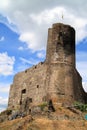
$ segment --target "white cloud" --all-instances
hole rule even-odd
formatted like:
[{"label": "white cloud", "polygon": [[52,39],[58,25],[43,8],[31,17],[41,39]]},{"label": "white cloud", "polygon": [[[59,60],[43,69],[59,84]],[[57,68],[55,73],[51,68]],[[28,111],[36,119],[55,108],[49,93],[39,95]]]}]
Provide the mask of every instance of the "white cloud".
[{"label": "white cloud", "polygon": [[0,97],[0,104],[2,104],[3,105],[8,103],[8,98],[6,98]]},{"label": "white cloud", "polygon": [[9,95],[10,85],[12,83],[8,83],[8,84],[0,82],[0,112],[6,109],[8,102],[8,93]]},{"label": "white cloud", "polygon": [[83,51],[79,52],[81,51],[77,52],[77,61],[76,59],[77,63],[76,61],[76,66],[78,70],[82,77],[83,80],[84,78],[83,82],[86,82],[87,80],[87,52],[81,52]]},{"label": "white cloud", "polygon": [[9,0],[3,0],[2,3],[2,8],[7,8],[9,6],[10,2]]},{"label": "white cloud", "polygon": [[0,97],[0,112],[6,109],[8,102],[8,98],[6,98]]},{"label": "white cloud", "polygon": [[[87,36],[87,15],[86,11],[87,7],[86,0],[69,1],[69,0],[62,1],[54,0],[55,1],[49,0],[43,0],[45,1],[37,0],[31,0],[33,1],[27,0],[14,0],[16,1],[8,0],[4,0],[4,1],[0,7],[0,13],[8,18],[10,24],[12,23],[16,25],[19,31],[20,35],[19,39],[27,44],[28,48],[32,49],[33,51],[42,50],[46,48],[47,35],[47,31],[48,27],[51,27],[51,24],[55,22],[61,22],[72,25],[73,26],[76,28],[77,34],[76,38],[78,42],[79,41],[83,39],[83,38]],[[63,12],[64,17],[63,21],[61,18]],[[11,27],[12,29],[12,26]]]},{"label": "white cloud", "polygon": [[18,50],[23,51],[24,49],[21,45],[18,49]]},{"label": "white cloud", "polygon": [[77,60],[77,68],[79,72],[84,80],[84,81],[87,80],[87,61],[80,61],[78,62]]},{"label": "white cloud", "polygon": [[[49,25],[56,22],[64,22],[65,24],[69,24],[74,27],[75,27],[75,28],[77,32],[76,40],[79,41],[83,39],[85,36],[86,38],[87,33],[86,29],[87,23],[87,19],[85,18],[81,18],[80,16],[76,17],[78,16],[74,14],[67,9],[63,7],[57,7],[52,9],[46,10],[43,11],[43,12],[36,14],[32,14],[30,15],[33,21],[34,21],[38,24],[37,25],[41,26],[40,25],[42,26],[42,30],[44,27],[45,25],[47,28],[47,25]],[[62,19],[62,14],[63,12],[64,19]],[[74,18],[74,22],[73,20]],[[42,25],[44,25],[43,27]]]},{"label": "white cloud", "polygon": [[41,52],[38,52],[37,55],[38,58],[45,58],[45,53]]},{"label": "white cloud", "polygon": [[[77,32],[76,36],[76,40],[79,42],[80,41],[87,36],[87,32],[86,27],[87,19],[79,17],[76,17],[78,16],[71,13],[73,12],[71,12],[65,8],[63,7],[55,7],[57,8],[48,9],[41,11],[43,12],[36,13],[32,13],[28,15],[29,17],[25,18],[27,17],[21,18],[22,19],[23,19],[21,23],[21,24],[25,23],[27,24],[21,27],[19,24],[19,27],[21,31],[19,39],[24,42],[27,43],[28,47],[29,48],[35,51],[38,50],[42,50],[46,48],[47,38],[47,30],[50,26],[51,28],[51,24],[57,22],[64,22],[65,24],[69,24],[73,26],[73,28],[74,26]],[[62,20],[62,11],[64,15],[64,19]],[[21,14],[22,16],[23,17],[23,14]],[[27,19],[26,21],[24,20]],[[73,20],[74,18],[74,22]]]},{"label": "white cloud", "polygon": [[5,76],[13,74],[13,68],[15,60],[15,58],[13,57],[8,56],[7,52],[3,53],[0,53],[0,75],[4,75]]},{"label": "white cloud", "polygon": [[[35,33],[30,32],[26,32],[26,33],[21,34],[19,38],[19,40],[23,41],[21,42],[26,42],[28,46],[28,48],[36,50],[43,49],[38,42],[39,42],[38,39],[38,37],[36,37]],[[36,44],[37,43],[39,44]]]},{"label": "white cloud", "polygon": [[23,64],[28,64],[33,65],[38,64],[39,61],[32,59],[32,58],[28,60],[22,57],[20,57],[20,61],[21,60]]},{"label": "white cloud", "polygon": [[79,51],[77,51],[76,54],[76,61],[87,61],[87,52]]},{"label": "white cloud", "polygon": [[87,91],[87,82],[83,82],[83,87],[85,91],[86,93]]},{"label": "white cloud", "polygon": [[37,60],[32,58],[27,59],[22,57],[20,57],[21,67],[19,64],[16,71],[18,72],[23,71],[27,68],[32,67],[30,66],[35,65],[39,63],[40,61],[41,60]]},{"label": "white cloud", "polygon": [[0,93],[8,93],[10,88],[10,84],[0,83]]},{"label": "white cloud", "polygon": [[5,40],[5,39],[3,35],[0,39],[0,43],[1,42]]}]

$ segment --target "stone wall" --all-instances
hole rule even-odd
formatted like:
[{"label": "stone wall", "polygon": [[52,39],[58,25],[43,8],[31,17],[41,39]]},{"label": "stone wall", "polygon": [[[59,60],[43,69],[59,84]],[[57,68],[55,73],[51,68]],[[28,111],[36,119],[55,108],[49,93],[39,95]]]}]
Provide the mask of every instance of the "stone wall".
[{"label": "stone wall", "polygon": [[23,101],[25,98],[29,97],[32,103],[36,104],[42,102],[43,98],[44,97],[46,93],[45,90],[46,92],[46,85],[45,87],[46,80],[45,82],[46,72],[46,64],[45,66],[42,62],[38,64],[39,65],[34,66],[31,68],[19,73],[15,75],[13,83],[11,86],[10,91],[9,97],[9,101],[8,106],[11,107],[16,105],[20,105]]}]

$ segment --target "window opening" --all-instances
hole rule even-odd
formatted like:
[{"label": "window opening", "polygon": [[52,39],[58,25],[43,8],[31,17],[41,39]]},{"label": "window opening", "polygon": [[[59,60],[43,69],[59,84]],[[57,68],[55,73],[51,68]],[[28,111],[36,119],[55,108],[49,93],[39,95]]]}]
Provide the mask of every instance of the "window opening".
[{"label": "window opening", "polygon": [[32,98],[29,98],[29,102],[32,102]]},{"label": "window opening", "polygon": [[39,88],[39,85],[37,85],[37,88]]},{"label": "window opening", "polygon": [[22,92],[22,94],[25,94],[26,93],[26,89],[23,89]]}]

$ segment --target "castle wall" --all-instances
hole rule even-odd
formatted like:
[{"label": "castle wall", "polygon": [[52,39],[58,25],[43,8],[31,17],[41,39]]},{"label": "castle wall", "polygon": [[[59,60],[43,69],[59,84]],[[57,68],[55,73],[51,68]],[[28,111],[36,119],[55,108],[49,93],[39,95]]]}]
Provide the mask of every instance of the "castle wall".
[{"label": "castle wall", "polygon": [[74,94],[75,100],[80,102],[87,103],[87,95],[84,90],[82,84],[82,78],[77,70],[75,68],[74,73],[74,86],[73,91],[74,89]]},{"label": "castle wall", "polygon": [[82,79],[79,73],[77,72],[75,64],[75,30],[71,27],[68,25],[66,25],[59,23],[60,24],[56,23],[58,24],[53,24],[52,29],[51,27],[48,31],[47,51],[45,63],[39,63],[39,64],[28,69],[15,75],[13,83],[11,86],[10,91],[9,98],[8,107],[19,106],[23,103],[24,100],[28,97],[30,101],[33,105],[36,105],[41,103],[45,101],[47,101],[51,99],[53,102],[70,104],[74,102],[74,101],[87,102],[87,95],[84,91],[82,87]]},{"label": "castle wall", "polygon": [[46,93],[45,82],[46,84],[45,78],[46,80],[46,65],[42,64],[44,63],[39,63],[38,65],[34,66],[33,67],[22,72],[15,75],[13,83],[11,86],[10,91],[9,102],[8,106],[10,107],[20,105],[20,103],[22,103],[25,98],[29,97],[32,103],[35,104],[42,102],[44,99],[44,97]]},{"label": "castle wall", "polygon": [[49,75],[49,83],[47,80],[48,84],[47,85],[49,97],[51,99],[55,102],[55,101],[58,102],[66,104],[71,104],[76,101],[85,103],[86,101],[87,103],[87,95],[84,90],[82,86],[82,79],[80,75],[76,69],[77,68],[75,68],[71,65],[69,65],[65,63],[57,63],[48,65],[49,67],[48,71]]}]

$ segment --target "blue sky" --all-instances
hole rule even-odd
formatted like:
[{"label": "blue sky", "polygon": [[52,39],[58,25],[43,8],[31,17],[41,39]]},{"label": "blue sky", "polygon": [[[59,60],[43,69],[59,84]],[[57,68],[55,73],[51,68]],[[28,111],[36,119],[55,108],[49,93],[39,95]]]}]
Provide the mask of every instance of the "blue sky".
[{"label": "blue sky", "polygon": [[[1,0],[0,11],[0,111],[4,110],[5,109],[7,105],[10,86],[10,85],[13,81],[13,78],[16,73],[25,70],[25,69],[30,67],[35,64],[39,63],[40,61],[44,61],[46,53],[46,49],[47,39],[48,28],[52,26],[52,24],[58,22],[62,22],[66,24],[68,24],[74,27],[76,31],[76,64],[77,68],[81,75],[83,79],[83,85],[85,90],[87,91],[87,39],[87,16],[86,12],[87,8],[86,0],[76,0],[78,1],[72,0],[74,1],[66,0],[62,1],[54,0],[55,1],[49,0],[43,0],[45,1],[39,0],[31,0],[33,1],[27,0],[14,0],[16,1],[8,0],[3,0],[2,2]],[[62,20],[62,14],[64,18]]]}]

